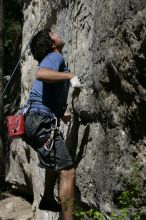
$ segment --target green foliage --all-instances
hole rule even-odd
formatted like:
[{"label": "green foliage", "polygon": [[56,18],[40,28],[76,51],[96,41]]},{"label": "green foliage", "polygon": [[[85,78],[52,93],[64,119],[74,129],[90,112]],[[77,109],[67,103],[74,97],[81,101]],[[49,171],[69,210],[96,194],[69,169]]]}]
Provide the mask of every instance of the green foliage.
[{"label": "green foliage", "polygon": [[21,43],[22,24],[22,18],[23,18],[21,10],[21,6],[18,0],[12,0],[10,1],[5,1],[4,6],[5,11],[4,15],[5,31],[5,45],[4,43],[5,49],[5,54],[6,54],[4,66],[6,74],[10,74],[11,70],[12,68],[13,70],[13,66],[18,58],[15,54],[18,56],[19,52],[18,52],[20,41]]},{"label": "green foliage", "polygon": [[[129,216],[129,209],[128,208],[124,208],[119,211],[121,212],[115,213],[115,212],[111,214],[111,216],[109,220],[125,220],[127,216],[128,218]],[[138,212],[135,213],[134,212],[130,218],[130,220],[132,216],[132,220],[140,220],[140,213]]]},{"label": "green foliage", "polygon": [[[98,210],[91,209],[88,211],[79,210],[74,211],[74,215],[80,220],[85,220],[83,219],[92,220],[106,220],[107,218],[105,214],[105,213],[97,211]],[[128,208],[124,208],[122,209],[117,212],[113,212],[112,211],[111,216],[108,216],[108,220],[124,220],[128,217],[130,217],[130,220],[132,216],[132,220],[140,220],[140,212],[138,211],[129,216],[129,210]]]},{"label": "green foliage", "polygon": [[15,21],[17,20],[21,21],[22,19],[22,15],[21,11],[22,5],[22,1],[16,0],[12,0],[10,1],[5,1],[4,5],[5,9],[5,17],[6,19]]},{"label": "green foliage", "polygon": [[8,21],[10,22],[6,25],[7,27],[5,35],[5,46],[10,52],[13,47],[14,44],[15,46],[18,39],[21,34],[21,26],[19,22],[17,21],[13,22],[15,21]]},{"label": "green foliage", "polygon": [[122,193],[119,198],[119,202],[121,206],[125,208],[128,207],[133,207],[137,208],[138,205],[137,202],[136,198],[139,198],[140,193],[141,195],[141,191],[139,187],[140,186],[138,186],[135,184],[131,184],[129,188],[130,189],[123,192]]},{"label": "green foliage", "polygon": [[139,201],[141,200],[139,199],[142,193],[140,182],[140,177],[139,175],[140,171],[140,167],[137,162],[132,162],[132,170],[130,176],[129,174],[129,178],[125,178],[125,191],[122,192],[118,199],[119,203],[121,208],[127,208],[131,207],[138,208],[140,204]]},{"label": "green foliage", "polygon": [[5,4],[5,36],[5,45],[6,47],[10,47],[11,46],[13,42],[15,42],[18,37],[21,33],[22,19],[22,15],[20,7],[17,0],[10,0],[12,1],[7,1]]},{"label": "green foliage", "polygon": [[[135,211],[132,215],[132,219],[135,220],[140,220],[140,213],[138,209],[140,208],[141,204],[141,200],[140,198],[142,194],[141,180],[140,173],[141,168],[137,161],[133,161],[131,164],[131,172],[129,176],[129,177],[124,179],[125,183],[125,191],[122,192],[118,199],[119,205],[123,213],[124,210],[125,212],[125,217],[129,215],[128,212],[129,211],[134,208],[135,210]],[[122,217],[121,219],[118,220],[122,220]],[[123,217],[124,219],[124,216]]]},{"label": "green foliage", "polygon": [[74,215],[80,219],[80,220],[84,220],[85,218],[90,220],[94,220],[92,219],[97,220],[105,220],[104,215],[96,210],[91,209],[87,211],[85,211],[79,210],[81,211],[77,210],[79,211],[75,210],[74,213]]},{"label": "green foliage", "polygon": [[114,220],[124,220],[124,218],[128,216],[128,212],[127,209],[123,209],[119,212],[121,213],[116,214],[118,213],[112,213],[111,215],[111,219]]}]

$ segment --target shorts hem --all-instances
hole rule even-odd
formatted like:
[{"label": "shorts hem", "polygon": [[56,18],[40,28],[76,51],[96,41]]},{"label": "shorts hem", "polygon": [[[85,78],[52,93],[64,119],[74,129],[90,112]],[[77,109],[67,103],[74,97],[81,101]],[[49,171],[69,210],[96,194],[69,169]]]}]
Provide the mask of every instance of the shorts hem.
[{"label": "shorts hem", "polygon": [[53,172],[57,171],[69,169],[70,167],[74,167],[74,166],[73,162],[71,162],[66,165],[59,166],[55,166],[55,168],[52,168],[48,166],[44,165],[40,163],[37,165],[41,168],[43,168],[51,171],[55,171]]}]

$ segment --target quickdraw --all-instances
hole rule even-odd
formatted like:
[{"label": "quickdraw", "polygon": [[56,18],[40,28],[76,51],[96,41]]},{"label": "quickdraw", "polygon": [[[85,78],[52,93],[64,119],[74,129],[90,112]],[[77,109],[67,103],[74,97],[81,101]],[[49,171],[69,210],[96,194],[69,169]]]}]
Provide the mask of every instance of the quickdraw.
[{"label": "quickdraw", "polygon": [[54,116],[51,120],[51,130],[50,137],[47,142],[46,142],[44,146],[46,150],[50,152],[52,149],[54,144],[54,140],[55,134],[58,129],[57,124],[57,118],[55,117]]}]

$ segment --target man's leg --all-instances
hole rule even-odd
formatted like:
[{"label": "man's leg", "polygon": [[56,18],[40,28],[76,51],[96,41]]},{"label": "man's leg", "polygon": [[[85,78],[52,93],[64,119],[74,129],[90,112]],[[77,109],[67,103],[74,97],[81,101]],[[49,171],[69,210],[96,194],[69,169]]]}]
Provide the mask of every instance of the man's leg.
[{"label": "man's leg", "polygon": [[61,205],[55,200],[54,195],[54,187],[56,183],[57,177],[58,179],[58,174],[55,172],[47,171],[46,169],[45,182],[45,187],[43,195],[41,202],[40,200],[39,208],[43,210],[47,210],[60,212],[61,210]]},{"label": "man's leg", "polygon": [[58,179],[58,175],[57,173],[46,170],[45,177],[45,183],[44,196],[48,197],[49,200],[54,199],[54,188],[56,183],[57,177]]},{"label": "man's leg", "polygon": [[61,201],[61,203],[63,214],[64,220],[73,220],[73,212],[74,194],[75,176],[75,170],[73,167],[72,169],[66,170],[61,170],[60,173],[59,193],[59,197]]}]

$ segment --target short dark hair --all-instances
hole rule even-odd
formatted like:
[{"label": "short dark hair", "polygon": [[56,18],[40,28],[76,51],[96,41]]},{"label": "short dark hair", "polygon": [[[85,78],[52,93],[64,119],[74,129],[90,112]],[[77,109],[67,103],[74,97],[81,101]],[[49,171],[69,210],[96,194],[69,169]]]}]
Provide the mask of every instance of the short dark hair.
[{"label": "short dark hair", "polygon": [[32,54],[34,58],[35,59],[40,63],[44,58],[48,54],[53,51],[52,47],[54,42],[49,35],[49,31],[50,32],[52,31],[49,29],[44,29],[40,31],[33,37],[33,38],[30,44],[30,49]]}]

